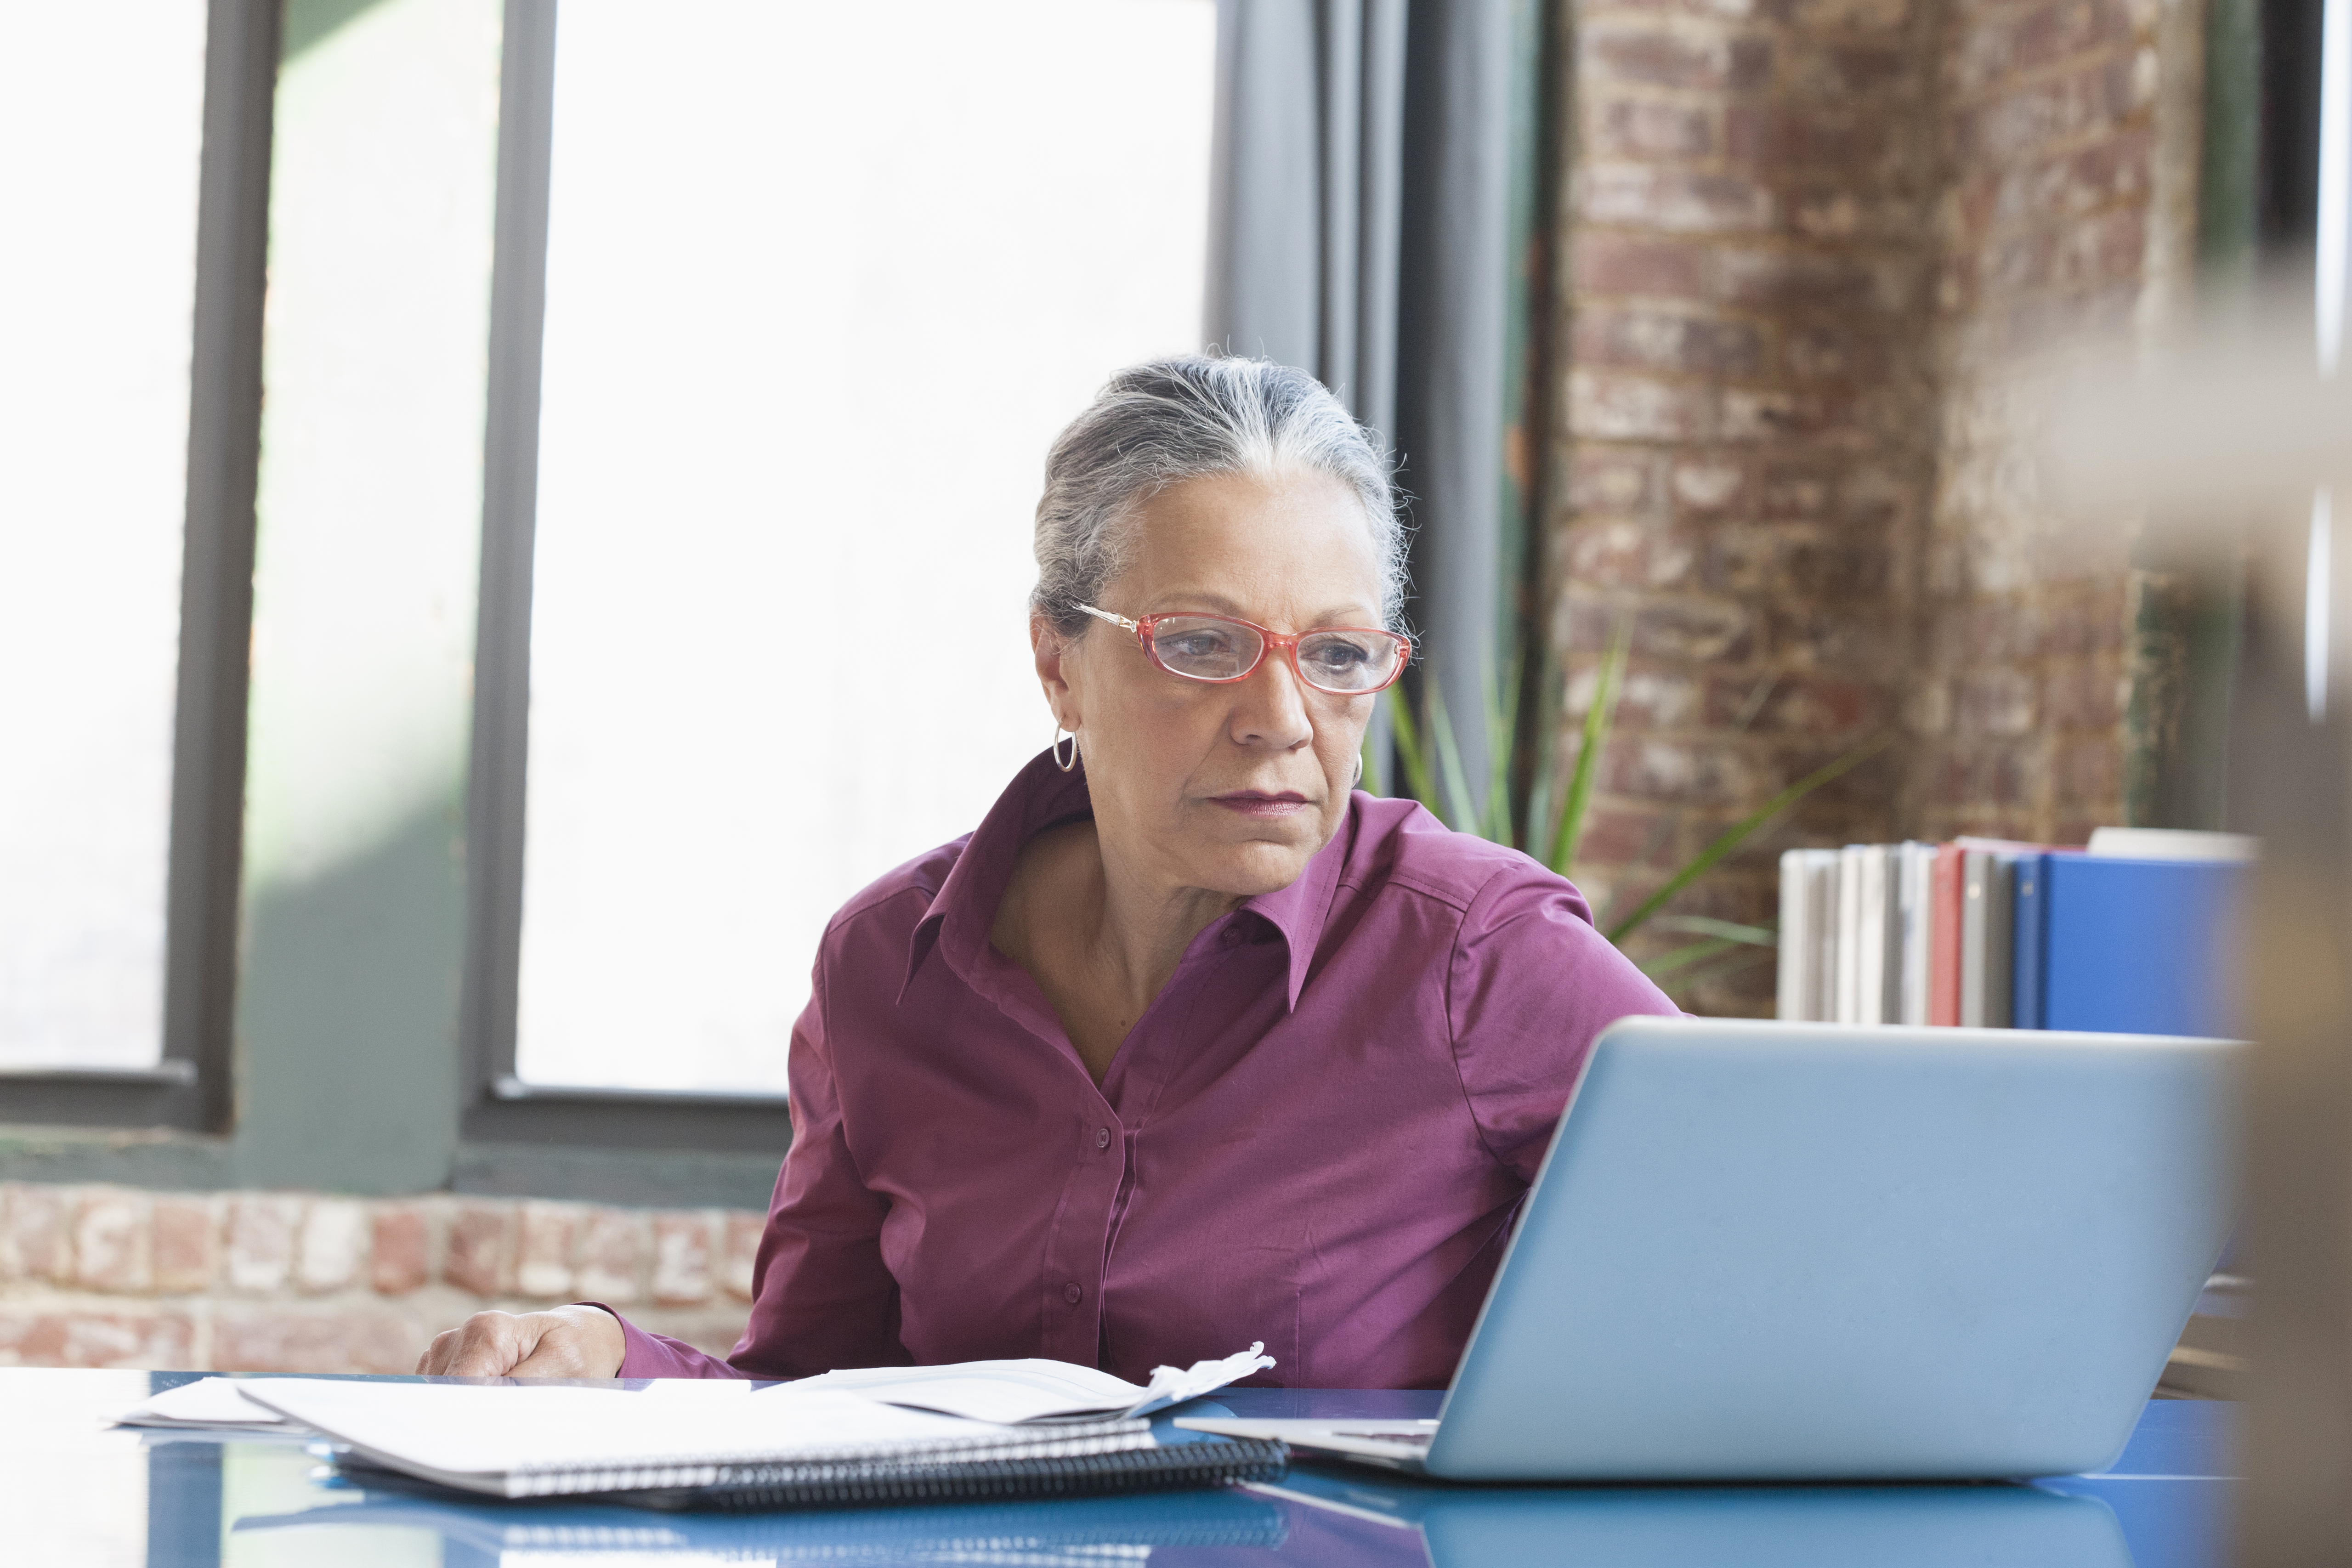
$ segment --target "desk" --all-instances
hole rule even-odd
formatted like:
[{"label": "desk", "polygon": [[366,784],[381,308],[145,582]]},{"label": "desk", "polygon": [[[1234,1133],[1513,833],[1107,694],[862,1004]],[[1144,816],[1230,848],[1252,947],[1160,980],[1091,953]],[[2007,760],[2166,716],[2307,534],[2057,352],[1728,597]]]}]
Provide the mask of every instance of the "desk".
[{"label": "desk", "polygon": [[[1416,1484],[1352,1469],[1299,1466],[1276,1489],[1037,1504],[743,1516],[677,1516],[610,1507],[444,1503],[350,1488],[314,1477],[319,1463],[299,1442],[110,1430],[106,1417],[194,1374],[0,1369],[0,1511],[11,1562],[62,1568],[536,1568],[747,1563],[986,1563],[1104,1568],[1107,1563],[1396,1565],[1400,1568],[1507,1568],[1517,1563],[1605,1561],[1611,1568],[1878,1568],[1996,1561],[2018,1568],[2221,1568],[2228,1485],[2223,1479],[2231,1406],[2218,1403],[2152,1401],[2115,1473],[2015,1487],[1914,1489],[1464,1489]],[[1436,1412],[1435,1393],[1226,1390],[1215,1402],[1248,1416],[1418,1416]]]}]

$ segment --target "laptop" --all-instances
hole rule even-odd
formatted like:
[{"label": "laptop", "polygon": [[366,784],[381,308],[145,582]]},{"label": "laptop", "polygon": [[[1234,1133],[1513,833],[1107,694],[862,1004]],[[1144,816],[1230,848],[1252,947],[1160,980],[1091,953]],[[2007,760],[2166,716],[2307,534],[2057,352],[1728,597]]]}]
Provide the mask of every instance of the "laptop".
[{"label": "laptop", "polygon": [[1436,1420],[1181,1419],[1178,1425],[1228,1436],[1276,1437],[1305,1451],[1458,1480],[1864,1480],[2009,1478],[2096,1472],[2121,1453],[2227,1239],[2232,1218],[2234,1099],[2243,1046],[2177,1037],[1632,1017],[1606,1029],[1589,1055]]}]

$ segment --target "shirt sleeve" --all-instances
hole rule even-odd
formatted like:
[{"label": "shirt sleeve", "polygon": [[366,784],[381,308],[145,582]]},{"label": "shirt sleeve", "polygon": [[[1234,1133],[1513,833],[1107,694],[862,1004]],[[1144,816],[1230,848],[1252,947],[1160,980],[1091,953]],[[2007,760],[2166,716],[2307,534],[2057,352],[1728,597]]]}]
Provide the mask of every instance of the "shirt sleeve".
[{"label": "shirt sleeve", "polygon": [[1631,1015],[1680,1016],[1680,1010],[1593,926],[1585,899],[1571,884],[1530,862],[1497,873],[1483,885],[1463,919],[1450,963],[1447,1005],[1456,1065],[1473,1118],[1491,1155],[1525,1182],[1532,1183],[1566,1101],[1597,1035],[1612,1022]]},{"label": "shirt sleeve", "polygon": [[790,1055],[789,1082],[793,1134],[753,1267],[753,1303],[746,1333],[728,1360],[745,1375],[782,1378],[812,1375],[830,1369],[904,1364],[911,1359],[898,1342],[898,1289],[880,1253],[880,1232],[891,1205],[864,1183],[847,1143],[833,1061],[833,1045],[824,1023],[826,977],[821,958],[812,1000],[795,1027]]}]

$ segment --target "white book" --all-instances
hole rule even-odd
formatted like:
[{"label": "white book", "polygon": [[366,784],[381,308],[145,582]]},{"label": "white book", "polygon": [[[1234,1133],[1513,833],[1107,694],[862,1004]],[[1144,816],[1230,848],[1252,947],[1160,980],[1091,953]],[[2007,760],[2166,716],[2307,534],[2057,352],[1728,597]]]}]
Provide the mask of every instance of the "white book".
[{"label": "white book", "polygon": [[1898,868],[1898,910],[1900,960],[1895,1021],[1909,1026],[1925,1026],[1928,1020],[1928,991],[1930,968],[1929,913],[1935,845],[1908,841],[1896,847]]},{"label": "white book", "polygon": [[1832,1021],[1835,1019],[1837,943],[1842,856],[1835,849],[1807,851],[1809,870],[1809,1004],[1806,1019],[1814,1021]]},{"label": "white book", "polygon": [[1807,905],[1808,871],[1805,850],[1785,850],[1780,860],[1780,911],[1777,956],[1776,1017],[1782,1021],[1803,1021],[1809,1019],[1807,944],[1809,939]]},{"label": "white book", "polygon": [[2160,829],[2103,827],[2092,831],[2086,852],[2095,857],[2182,861],[2253,862],[2259,858],[2259,841],[2252,836],[2222,832]]},{"label": "white book", "polygon": [[1856,911],[1853,928],[1855,942],[1853,1009],[1850,1021],[1864,1024],[1884,1023],[1887,977],[1886,941],[1889,911],[1885,847],[1872,845],[1853,847],[1845,852],[1855,859]]},{"label": "white book", "polygon": [[1834,958],[1833,1006],[1830,1021],[1851,1023],[1864,1022],[1862,1006],[1862,870],[1868,846],[1850,845],[1838,852],[1838,905],[1833,942]]}]

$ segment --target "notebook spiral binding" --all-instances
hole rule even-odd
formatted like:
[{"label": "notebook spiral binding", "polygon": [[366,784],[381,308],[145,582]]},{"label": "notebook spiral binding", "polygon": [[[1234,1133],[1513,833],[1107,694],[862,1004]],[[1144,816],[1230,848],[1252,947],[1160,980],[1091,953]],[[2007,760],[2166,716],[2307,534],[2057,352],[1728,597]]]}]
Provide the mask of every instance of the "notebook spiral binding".
[{"label": "notebook spiral binding", "polygon": [[1011,1433],[999,1430],[893,1450],[863,1444],[829,1449],[804,1450],[786,1461],[737,1452],[710,1452],[588,1465],[570,1463],[518,1466],[508,1475],[510,1498],[547,1498],[727,1485],[735,1475],[814,1468],[931,1464],[961,1465],[1011,1458],[1044,1459],[1153,1447],[1149,1422],[1139,1419],[1116,1419]]},{"label": "notebook spiral binding", "polygon": [[1124,1448],[1088,1454],[938,1462],[883,1460],[737,1467],[710,1485],[625,1493],[625,1500],[656,1508],[739,1511],[886,1503],[1033,1500],[1225,1485],[1279,1478],[1287,1469],[1288,1447],[1276,1439],[1230,1439],[1225,1441]]}]

